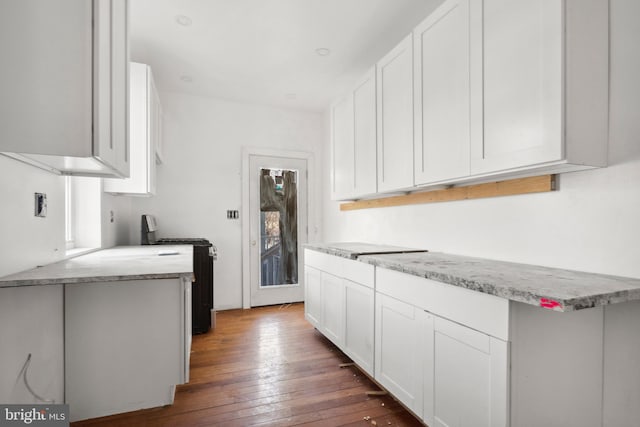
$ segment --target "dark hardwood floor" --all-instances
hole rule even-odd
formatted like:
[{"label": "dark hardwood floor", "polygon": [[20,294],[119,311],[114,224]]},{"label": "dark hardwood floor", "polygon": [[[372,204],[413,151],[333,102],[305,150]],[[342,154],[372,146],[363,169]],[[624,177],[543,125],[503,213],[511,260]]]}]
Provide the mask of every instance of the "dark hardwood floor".
[{"label": "dark hardwood floor", "polygon": [[291,426],[422,426],[420,422],[389,396],[366,396],[365,391],[377,390],[376,386],[355,367],[339,368],[340,364],[350,360],[305,320],[303,303],[246,310],[232,310],[217,313],[217,329],[206,334],[193,336],[190,383],[178,387],[173,405],[73,423],[73,426]]}]

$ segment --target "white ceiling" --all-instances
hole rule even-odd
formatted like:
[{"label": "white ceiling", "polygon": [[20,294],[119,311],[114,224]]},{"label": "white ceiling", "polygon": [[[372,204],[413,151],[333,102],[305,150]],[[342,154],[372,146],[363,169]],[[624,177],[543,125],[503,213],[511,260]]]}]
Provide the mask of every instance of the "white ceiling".
[{"label": "white ceiling", "polygon": [[[343,93],[370,67],[405,36],[443,0],[130,0],[130,32],[131,60],[151,65],[159,90],[186,93],[240,101],[323,112],[335,97]],[[181,15],[189,17],[192,22],[190,26],[178,25],[175,17]],[[327,48],[332,51],[327,57],[316,54],[316,48]],[[191,82],[182,81],[181,76],[191,77]]]}]

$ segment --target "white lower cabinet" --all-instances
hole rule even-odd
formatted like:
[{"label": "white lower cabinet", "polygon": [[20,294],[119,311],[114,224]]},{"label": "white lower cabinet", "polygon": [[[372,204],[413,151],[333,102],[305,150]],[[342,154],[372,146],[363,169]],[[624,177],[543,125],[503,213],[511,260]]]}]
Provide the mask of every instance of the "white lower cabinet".
[{"label": "white lower cabinet", "polygon": [[434,315],[427,313],[426,343],[424,374],[424,421],[431,427],[462,427],[466,426],[485,427],[507,427],[508,355],[508,346],[506,342]]},{"label": "white lower cabinet", "polygon": [[185,288],[191,286],[191,281],[183,278],[65,284],[64,297],[65,402],[70,405],[70,422],[172,404],[174,399],[175,385],[187,383],[191,336],[191,325],[184,325],[191,317],[191,302],[185,299],[191,294]]},{"label": "white lower cabinet", "polygon": [[640,375],[637,362],[640,358],[640,341],[637,327],[640,316],[640,301],[636,301],[561,313],[440,282],[347,259],[307,250],[305,254],[306,290],[305,312],[307,319],[349,356],[355,363],[430,427],[637,427],[640,423],[640,409],[633,403],[640,394]]},{"label": "white lower cabinet", "polygon": [[376,268],[376,359],[376,380],[431,427],[508,427],[509,347],[508,342],[509,300],[382,268]]},{"label": "white lower cabinet", "polygon": [[344,280],[345,310],[345,321],[344,352],[358,365],[367,373],[372,376],[374,375],[374,312],[375,308],[374,303],[374,289],[348,280]]},{"label": "white lower cabinet", "polygon": [[305,318],[347,355],[364,371],[370,375],[374,376],[374,267],[360,262],[307,250],[305,254]]},{"label": "white lower cabinet", "polygon": [[323,272],[321,274],[321,288],[322,320],[321,330],[328,339],[342,349],[344,342],[344,286],[342,278]]},{"label": "white lower cabinet", "polygon": [[321,311],[322,307],[321,296],[321,273],[318,269],[305,265],[305,317],[314,327],[319,328],[321,321]]},{"label": "white lower cabinet", "polygon": [[419,417],[423,417],[423,388],[422,371],[425,348],[424,325],[427,316],[425,312],[412,305],[378,293],[376,297],[375,328],[375,379]]}]

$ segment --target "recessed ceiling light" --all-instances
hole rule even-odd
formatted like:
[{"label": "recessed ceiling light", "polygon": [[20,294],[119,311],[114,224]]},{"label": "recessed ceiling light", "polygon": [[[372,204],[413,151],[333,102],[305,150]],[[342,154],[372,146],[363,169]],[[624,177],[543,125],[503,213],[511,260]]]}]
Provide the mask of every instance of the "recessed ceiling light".
[{"label": "recessed ceiling light", "polygon": [[181,75],[180,78],[180,80],[186,83],[192,83],[193,81],[192,77],[188,75]]},{"label": "recessed ceiling light", "polygon": [[291,100],[295,100],[297,98],[297,94],[295,93],[289,93],[285,94],[286,99]]},{"label": "recessed ceiling light", "polygon": [[314,51],[320,56],[326,56],[330,54],[330,49],[326,48],[318,48]]},{"label": "recessed ceiling light", "polygon": [[178,15],[175,17],[175,21],[180,25],[185,26],[190,26],[192,23],[192,19],[187,16],[183,15]]}]

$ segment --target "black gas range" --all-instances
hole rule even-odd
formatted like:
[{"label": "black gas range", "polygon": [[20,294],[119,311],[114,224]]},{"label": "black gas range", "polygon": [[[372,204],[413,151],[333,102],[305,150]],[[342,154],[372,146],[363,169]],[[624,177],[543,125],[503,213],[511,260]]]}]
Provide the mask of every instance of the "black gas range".
[{"label": "black gas range", "polygon": [[214,274],[214,262],[217,258],[217,249],[209,240],[202,238],[156,238],[157,224],[154,217],[150,215],[142,215],[141,234],[141,244],[146,245],[193,245],[193,259],[194,281],[192,285],[192,334],[199,334],[208,332],[212,325],[212,321],[215,317],[213,298]]}]

